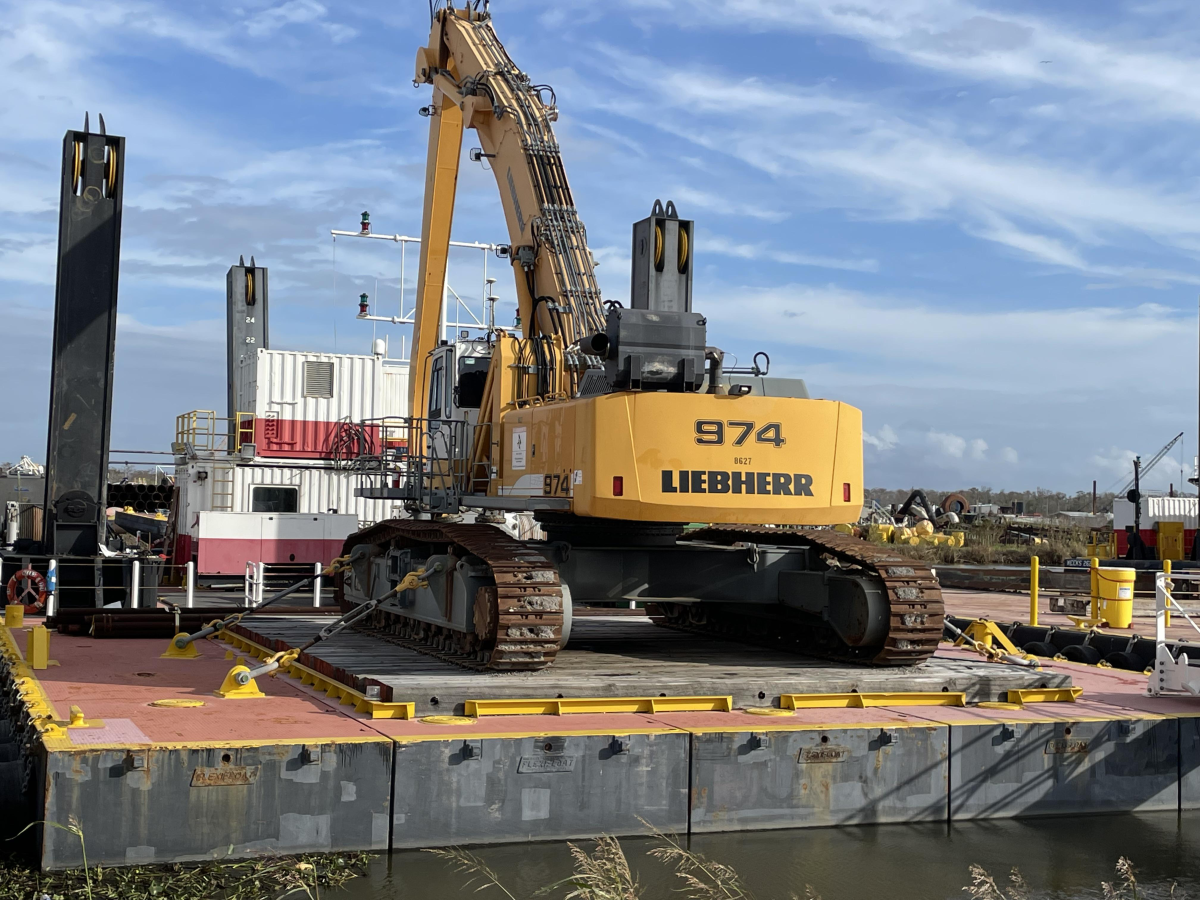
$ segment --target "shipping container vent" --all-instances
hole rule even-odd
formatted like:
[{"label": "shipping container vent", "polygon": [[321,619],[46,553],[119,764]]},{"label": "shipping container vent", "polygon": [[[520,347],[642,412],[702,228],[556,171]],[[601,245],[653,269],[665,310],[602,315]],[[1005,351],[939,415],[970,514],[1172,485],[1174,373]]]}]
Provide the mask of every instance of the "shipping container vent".
[{"label": "shipping container vent", "polygon": [[332,362],[304,361],[304,377],[303,396],[315,398],[333,398],[333,388],[334,366]]}]

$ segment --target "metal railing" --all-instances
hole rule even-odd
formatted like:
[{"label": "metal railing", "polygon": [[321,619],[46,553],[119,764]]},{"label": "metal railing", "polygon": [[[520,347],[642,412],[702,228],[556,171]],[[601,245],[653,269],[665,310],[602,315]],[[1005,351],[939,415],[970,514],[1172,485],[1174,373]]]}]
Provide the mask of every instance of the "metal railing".
[{"label": "metal railing", "polygon": [[[30,607],[30,614],[54,615],[61,606],[62,596],[69,596],[68,607],[99,611],[106,607],[133,610],[140,609],[214,607],[252,608],[261,604],[265,593],[270,593],[280,582],[299,581],[310,570],[315,577],[312,585],[298,595],[302,605],[320,606],[329,600],[329,592],[320,574],[327,563],[317,562],[311,564],[246,562],[241,596],[228,590],[236,577],[199,575],[195,561],[172,565],[154,555],[90,559],[40,557],[35,564],[33,558],[17,558],[4,567],[4,579],[15,579],[15,594]],[[44,600],[32,608],[44,584]],[[7,585],[0,581],[0,590]]]},{"label": "metal railing", "polygon": [[234,417],[218,416],[214,410],[193,410],[176,416],[176,452],[198,451],[214,453],[239,453],[243,444],[254,443],[255,414],[251,412],[237,412]]},{"label": "metal railing", "polygon": [[1148,680],[1147,693],[1151,696],[1159,696],[1165,692],[1176,691],[1184,692],[1193,696],[1200,696],[1200,666],[1192,666],[1187,652],[1179,652],[1178,656],[1173,655],[1167,643],[1166,629],[1170,623],[1170,613],[1172,609],[1184,618],[1199,635],[1200,626],[1176,600],[1173,595],[1176,581],[1186,581],[1197,582],[1200,590],[1200,572],[1158,572],[1155,581],[1155,663]]},{"label": "metal railing", "polygon": [[[476,427],[466,421],[419,418],[386,418],[363,421],[360,426],[371,431],[373,438],[369,451],[361,454],[354,462],[354,467],[361,475],[360,486],[373,488],[384,487],[402,491],[402,499],[415,503],[424,509],[437,512],[457,512],[462,496],[471,492],[471,459]],[[486,485],[487,473],[475,472],[476,477],[483,477]]]}]

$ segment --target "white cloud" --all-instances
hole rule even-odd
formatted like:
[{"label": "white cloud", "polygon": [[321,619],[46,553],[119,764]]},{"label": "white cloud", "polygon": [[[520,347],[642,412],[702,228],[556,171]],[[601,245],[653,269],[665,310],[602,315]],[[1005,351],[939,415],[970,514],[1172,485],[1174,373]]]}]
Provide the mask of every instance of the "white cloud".
[{"label": "white cloud", "polygon": [[874,435],[865,431],[863,433],[863,439],[865,443],[880,451],[888,451],[893,449],[899,441],[898,435],[889,425],[885,424]]},{"label": "white cloud", "polygon": [[695,207],[724,215],[742,216],[774,223],[781,222],[788,218],[789,213],[764,207],[757,204],[736,201],[726,196],[682,186],[677,186],[665,193],[681,207]]},{"label": "white cloud", "polygon": [[[807,208],[836,207],[864,216],[892,221],[951,220],[972,236],[1009,247],[1047,264],[1143,284],[1200,283],[1196,272],[1101,262],[1088,256],[1109,245],[1128,245],[1122,234],[1138,233],[1190,255],[1200,251],[1200,208],[1191,182],[1177,182],[1170,170],[1148,159],[1163,151],[1130,144],[1120,166],[1076,141],[1068,145],[1013,144],[1013,128],[951,119],[928,110],[851,94],[848,89],[745,78],[709,67],[679,65],[663,78],[647,82],[640,74],[654,67],[653,60],[603,45],[597,49],[610,65],[594,69],[598,84],[572,98],[606,114],[627,118],[733,160],[732,166],[748,166]],[[739,205],[732,183],[722,196],[726,209]],[[1147,170],[1139,171],[1138,157],[1147,157]]]},{"label": "white cloud", "polygon": [[[690,23],[750,31],[827,32],[863,41],[909,64],[969,78],[1005,82],[1020,87],[1038,85],[1083,93],[1096,104],[1121,103],[1125,111],[1141,117],[1151,115],[1195,119],[1200,113],[1200,68],[1191,52],[1189,29],[1148,21],[1146,40],[1134,29],[1136,19],[1126,10],[1117,10],[1111,32],[1091,35],[1049,18],[995,9],[996,4],[962,2],[958,0],[857,0],[854,4],[830,3],[825,0],[796,0],[785,5],[772,0],[687,0]],[[676,15],[684,5],[678,2],[670,14]]]},{"label": "white cloud", "polygon": [[967,447],[967,441],[958,435],[931,430],[926,435],[927,442],[947,456],[958,459],[962,458]]},{"label": "white cloud", "polygon": [[[1151,303],[1135,307],[1041,308],[964,308],[950,301],[941,307],[901,297],[795,284],[765,290],[710,284],[696,301],[709,318],[710,340],[736,340],[761,345],[768,340],[791,355],[810,347],[855,358],[854,368],[872,373],[901,370],[907,385],[941,385],[950,377],[959,384],[991,389],[996,385],[996,369],[988,360],[1003,366],[1005,385],[1040,391],[1051,381],[1060,390],[1072,386],[1091,387],[1096,358],[1195,360],[1194,315]],[[948,348],[929,365],[914,362],[914,347]]]},{"label": "white cloud", "polygon": [[262,11],[249,18],[244,26],[248,34],[256,38],[268,37],[287,25],[313,22],[325,18],[326,8],[313,0],[287,0],[289,1]]},{"label": "white cloud", "polygon": [[774,249],[759,243],[737,243],[727,238],[704,232],[697,234],[698,244],[705,254],[715,254],[753,260],[769,260],[783,264],[865,272],[878,272],[880,263],[874,259],[861,259],[829,257]]},{"label": "white cloud", "polygon": [[1132,466],[1133,460],[1140,454],[1136,451],[1111,446],[1106,449],[1098,450],[1088,459],[1091,466],[1114,478],[1114,484],[1125,479],[1132,478],[1133,471]]},{"label": "white cloud", "polygon": [[980,438],[976,438],[969,441],[968,445],[970,458],[973,460],[981,461],[986,459],[986,452],[988,448],[987,442]]},{"label": "white cloud", "polygon": [[1019,455],[1017,450],[1007,446],[1001,449],[1001,459],[1006,463],[1013,465],[1019,464]]}]

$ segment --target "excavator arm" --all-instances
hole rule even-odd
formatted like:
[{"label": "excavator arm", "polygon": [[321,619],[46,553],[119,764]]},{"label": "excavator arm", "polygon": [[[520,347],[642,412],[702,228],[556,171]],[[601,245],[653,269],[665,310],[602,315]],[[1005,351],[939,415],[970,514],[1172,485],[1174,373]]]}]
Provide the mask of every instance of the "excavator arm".
[{"label": "excavator arm", "polygon": [[535,84],[517,68],[497,38],[488,12],[468,7],[439,9],[434,17],[429,45],[418,50],[414,83],[432,84],[435,98],[427,110],[431,120],[410,382],[410,410],[422,410],[427,388],[426,359],[438,336],[463,129],[476,129],[483,155],[495,175],[509,231],[519,312],[525,339],[552,338],[560,351],[605,328],[604,314],[583,224],[578,217],[552,127],[557,115],[551,89]]}]

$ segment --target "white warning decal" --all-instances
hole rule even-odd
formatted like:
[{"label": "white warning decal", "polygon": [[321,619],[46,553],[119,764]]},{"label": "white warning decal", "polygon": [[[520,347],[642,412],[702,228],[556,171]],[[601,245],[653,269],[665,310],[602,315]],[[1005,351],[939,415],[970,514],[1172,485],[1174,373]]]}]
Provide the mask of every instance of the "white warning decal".
[{"label": "white warning decal", "polygon": [[511,468],[514,470],[524,470],[526,467],[526,428],[523,426],[513,428],[511,436]]}]

